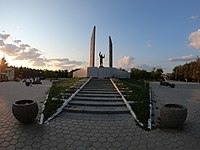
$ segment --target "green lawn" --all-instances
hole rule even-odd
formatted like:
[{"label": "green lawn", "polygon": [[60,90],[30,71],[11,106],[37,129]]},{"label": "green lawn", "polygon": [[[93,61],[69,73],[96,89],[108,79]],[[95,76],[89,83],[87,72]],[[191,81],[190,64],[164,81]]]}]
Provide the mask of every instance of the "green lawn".
[{"label": "green lawn", "polygon": [[[67,89],[68,89],[76,83],[80,81],[80,78],[68,78],[70,79],[55,81],[53,82],[51,87],[49,91],[49,94],[47,100],[45,104],[45,109],[43,111],[44,117],[44,121],[48,118],[53,114],[54,114],[59,107],[61,107],[64,101],[62,100],[61,99],[62,96],[61,93],[67,93]],[[54,100],[51,99],[54,98],[58,98]]]},{"label": "green lawn", "polygon": [[[145,129],[147,129],[148,125],[148,120],[150,117],[150,99],[148,83],[147,83],[142,80],[124,79],[120,79],[120,82],[124,84],[120,86],[124,87],[122,88],[121,89],[122,93],[128,101],[132,101],[134,103],[130,103],[130,105],[135,113],[137,117],[138,120],[143,124]],[[119,85],[118,87],[120,90],[120,87]]]}]

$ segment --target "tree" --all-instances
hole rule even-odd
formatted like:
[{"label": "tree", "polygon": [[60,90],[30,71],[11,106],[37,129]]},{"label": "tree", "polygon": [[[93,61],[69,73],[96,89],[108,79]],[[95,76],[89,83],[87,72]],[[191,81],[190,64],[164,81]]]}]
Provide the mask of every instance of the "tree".
[{"label": "tree", "polygon": [[163,72],[163,70],[161,69],[157,69],[155,72],[155,74],[156,80],[160,79]]},{"label": "tree", "polygon": [[200,60],[198,57],[196,60],[189,63],[183,64],[185,65],[176,66],[173,70],[173,72],[171,76],[172,79],[186,81],[200,81]]},{"label": "tree", "polygon": [[5,70],[8,66],[8,62],[7,64],[5,57],[3,57],[0,62],[0,72],[5,72]]}]

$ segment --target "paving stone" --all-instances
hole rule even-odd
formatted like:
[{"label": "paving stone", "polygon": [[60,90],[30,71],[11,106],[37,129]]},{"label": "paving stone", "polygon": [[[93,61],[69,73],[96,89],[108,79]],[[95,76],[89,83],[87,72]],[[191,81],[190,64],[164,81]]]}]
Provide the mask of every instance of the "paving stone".
[{"label": "paving stone", "polygon": [[105,142],[101,144],[103,145],[102,146],[105,148],[109,149],[111,146],[112,148],[112,146],[111,142]]},{"label": "paving stone", "polygon": [[58,137],[56,140],[56,142],[60,144],[60,143],[64,143],[65,141],[66,140],[62,137]]},{"label": "paving stone", "polygon": [[96,148],[94,147],[90,147],[86,149],[90,150],[96,150]]},{"label": "paving stone", "polygon": [[58,143],[55,141],[53,141],[48,144],[50,147],[56,147]]},{"label": "paving stone", "polygon": [[106,138],[102,137],[100,137],[99,139],[98,137],[98,141],[103,143],[106,142]]},{"label": "paving stone", "polygon": [[[21,83],[10,82],[6,83],[0,83],[2,87],[0,91],[0,150],[9,149],[21,150],[22,149],[37,149],[46,150],[55,149],[59,150],[68,149],[109,149],[118,149],[122,150],[133,149],[160,149],[164,150],[175,149],[194,149],[198,150],[200,146],[200,122],[199,124],[200,116],[200,103],[195,100],[195,98],[200,97],[200,84],[195,85],[188,83],[175,83],[178,85],[173,89],[169,88],[159,87],[157,82],[150,85],[157,95],[160,103],[179,103],[186,106],[188,110],[188,115],[183,130],[165,129],[157,129],[150,131],[145,131],[136,125],[134,119],[130,116],[116,118],[106,117],[99,117],[97,118],[89,116],[85,117],[76,117],[79,115],[68,117],[65,113],[61,113],[48,124],[42,125],[38,125],[37,122],[30,125],[24,125],[16,120],[13,116],[10,108],[15,99],[29,98],[34,99],[39,102],[44,96],[47,89],[46,85],[38,86],[33,86],[28,89]],[[8,84],[11,89],[9,94],[6,90]],[[193,93],[192,97],[188,93]],[[184,85],[186,87],[187,84],[187,88],[183,88]],[[21,91],[23,94],[19,95]]]},{"label": "paving stone", "polygon": [[108,137],[107,140],[108,142],[112,142],[116,141],[116,139],[112,137]]},{"label": "paving stone", "polygon": [[10,150],[14,150],[15,149],[15,145],[10,145],[5,149]]},{"label": "paving stone", "polygon": [[49,140],[47,139],[45,139],[41,141],[42,145],[44,144],[48,144],[49,142]]},{"label": "paving stone", "polygon": [[58,149],[65,149],[66,145],[65,143],[59,143],[57,146]]},{"label": "paving stone", "polygon": [[57,150],[57,147],[50,147],[49,150]]},{"label": "paving stone", "polygon": [[102,143],[100,142],[94,142],[93,145],[95,148],[98,148],[102,146]]},{"label": "paving stone", "polygon": [[20,148],[24,147],[24,143],[17,143],[16,146],[16,148]]},{"label": "paving stone", "polygon": [[88,150],[83,146],[79,146],[75,149],[78,150]]},{"label": "paving stone", "polygon": [[73,140],[72,139],[68,139],[64,142],[68,145],[69,145],[73,143]]},{"label": "paving stone", "polygon": [[148,143],[147,146],[148,149],[154,149],[155,148],[155,144],[153,143]]},{"label": "paving stone", "polygon": [[83,145],[83,142],[79,140],[75,140],[77,141],[74,141],[74,145],[79,146]]},{"label": "paving stone", "polygon": [[72,140],[79,140],[81,138],[77,135],[73,135],[75,136],[72,136]]},{"label": "paving stone", "polygon": [[116,141],[112,143],[112,146],[118,148],[122,145],[121,144],[120,142],[116,142]]},{"label": "paving stone", "polygon": [[28,145],[32,145],[34,143],[33,140],[26,139],[28,140],[24,141],[24,144],[30,146]]},{"label": "paving stone", "polygon": [[90,136],[89,141],[94,142],[96,142],[98,139],[95,137],[91,137]]},{"label": "paving stone", "polygon": [[11,141],[12,139],[13,138],[9,136],[5,138],[4,141]]},{"label": "paving stone", "polygon": [[51,136],[53,136],[57,134],[55,133],[57,132],[53,131],[48,134]]},{"label": "paving stone", "polygon": [[29,146],[25,146],[21,149],[24,150],[33,150],[33,147]]},{"label": "paving stone", "polygon": [[[109,134],[104,132],[103,134],[103,138],[104,136],[106,138],[112,136]],[[106,130],[105,129],[105,131],[106,131]]]},{"label": "paving stone", "polygon": [[80,140],[84,142],[84,141],[88,141],[89,140],[87,136],[84,136],[80,137]]},{"label": "paving stone", "polygon": [[133,140],[132,137],[128,136],[126,136],[125,139],[127,141],[132,141]]},{"label": "paving stone", "polygon": [[137,148],[140,150],[146,150],[148,148],[144,145],[139,145]]},{"label": "paving stone", "polygon": [[95,133],[94,136],[98,138],[103,136],[102,135],[101,133],[100,133]]},{"label": "paving stone", "polygon": [[42,150],[46,150],[49,149],[49,145],[41,145],[40,149]]}]

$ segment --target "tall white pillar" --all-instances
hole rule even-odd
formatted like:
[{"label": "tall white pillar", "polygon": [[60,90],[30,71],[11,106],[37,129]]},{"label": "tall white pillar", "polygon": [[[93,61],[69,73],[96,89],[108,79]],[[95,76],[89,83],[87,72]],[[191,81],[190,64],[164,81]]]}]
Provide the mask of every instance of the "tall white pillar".
[{"label": "tall white pillar", "polygon": [[113,66],[113,48],[112,43],[111,36],[109,36],[109,67],[112,68]]},{"label": "tall white pillar", "polygon": [[95,63],[95,38],[96,26],[94,26],[93,31],[91,36],[90,47],[90,67],[94,67]]}]

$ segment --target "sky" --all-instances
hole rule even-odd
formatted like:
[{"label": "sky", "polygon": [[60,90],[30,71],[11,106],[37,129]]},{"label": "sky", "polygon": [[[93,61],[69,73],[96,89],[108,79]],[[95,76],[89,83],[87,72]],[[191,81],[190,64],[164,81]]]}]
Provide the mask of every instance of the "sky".
[{"label": "sky", "polygon": [[99,67],[99,52],[105,54],[104,65],[106,68],[108,65],[108,48],[109,36],[111,36],[113,44],[113,61],[114,67],[129,70],[132,68],[144,69],[151,72],[153,68],[159,69],[160,68],[167,72],[172,72],[173,68],[178,65],[182,65],[188,62],[194,61],[200,54],[200,0],[105,0],[16,0],[0,0],[0,57],[5,57],[9,65],[46,69],[58,70],[59,69],[70,70],[89,66],[89,58],[90,40],[93,27],[96,26],[96,39],[95,66]]}]

